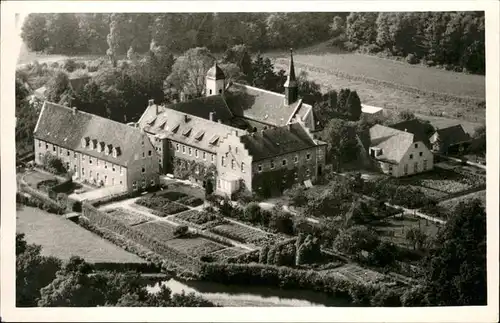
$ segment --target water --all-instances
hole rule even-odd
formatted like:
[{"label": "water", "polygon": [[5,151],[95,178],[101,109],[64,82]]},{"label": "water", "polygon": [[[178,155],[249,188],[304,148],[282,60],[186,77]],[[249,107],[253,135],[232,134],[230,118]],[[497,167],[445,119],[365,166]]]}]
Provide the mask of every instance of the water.
[{"label": "water", "polygon": [[[304,290],[282,290],[278,288],[271,288],[267,287],[250,285],[246,286],[238,285],[226,285],[218,283],[201,281],[181,281],[173,278],[161,283],[172,290],[173,293],[180,293],[183,291],[187,293],[193,292],[198,295],[217,304],[228,307],[242,307],[246,306],[253,307],[314,307],[337,306],[346,306],[350,305],[346,301],[329,297],[322,293]],[[159,291],[160,283],[148,289],[152,292]]]}]

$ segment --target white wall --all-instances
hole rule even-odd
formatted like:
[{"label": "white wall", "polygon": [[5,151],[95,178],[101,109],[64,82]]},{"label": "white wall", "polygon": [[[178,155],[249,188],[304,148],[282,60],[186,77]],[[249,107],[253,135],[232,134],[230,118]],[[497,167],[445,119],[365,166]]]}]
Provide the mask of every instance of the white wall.
[{"label": "white wall", "polygon": [[[433,169],[433,155],[431,151],[425,146],[423,142],[414,142],[410,147],[405,154],[397,167],[393,167],[393,176],[398,177],[410,175],[417,173],[419,173]],[[404,173],[405,165],[408,165],[408,170],[407,174]],[[428,161],[427,162],[427,166],[424,171],[424,160]],[[417,165],[417,170],[415,173],[415,162]],[[419,154],[422,153],[422,156]],[[412,158],[409,157],[412,155]],[[417,147],[414,146],[417,145]]]}]

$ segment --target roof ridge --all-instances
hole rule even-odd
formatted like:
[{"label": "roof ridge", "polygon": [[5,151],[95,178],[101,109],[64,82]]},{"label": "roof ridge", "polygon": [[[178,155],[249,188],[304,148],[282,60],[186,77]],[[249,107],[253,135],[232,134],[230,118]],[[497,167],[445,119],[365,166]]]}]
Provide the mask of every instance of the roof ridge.
[{"label": "roof ridge", "polygon": [[217,122],[204,118],[200,117],[187,113],[183,112],[173,109],[165,107],[163,108],[165,109],[162,113],[162,114],[168,112],[167,110],[172,111],[181,115],[188,115],[192,118],[193,118],[216,124],[229,128],[240,131],[242,131],[246,132],[246,130],[234,127],[233,126],[222,123]]},{"label": "roof ridge", "polygon": [[263,89],[248,85],[242,83],[234,82],[233,84],[246,87],[263,92],[279,96],[284,98],[285,96],[286,95],[275,92]]}]

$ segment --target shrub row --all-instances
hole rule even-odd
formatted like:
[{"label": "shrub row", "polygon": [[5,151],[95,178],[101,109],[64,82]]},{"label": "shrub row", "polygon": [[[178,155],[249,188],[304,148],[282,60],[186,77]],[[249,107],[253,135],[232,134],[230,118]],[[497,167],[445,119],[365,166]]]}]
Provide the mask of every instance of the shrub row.
[{"label": "shrub row", "polygon": [[254,284],[270,286],[274,286],[285,289],[306,289],[324,293],[328,296],[347,300],[353,304],[358,305],[371,305],[370,300],[385,286],[379,283],[373,284],[365,284],[355,281],[351,281],[331,275],[323,274],[310,270],[290,269],[292,268],[257,264],[203,263],[201,270],[201,277],[206,280],[227,284]]},{"label": "shrub row", "polygon": [[103,227],[134,241],[146,247],[181,266],[189,269],[196,273],[199,269],[199,261],[170,247],[148,235],[132,227],[128,227],[123,223],[104,212],[98,210],[90,204],[85,203],[83,206],[83,215],[98,226]]},{"label": "shrub row", "polygon": [[132,198],[140,196],[141,192],[142,191],[133,191],[129,192],[124,192],[110,195],[100,198],[95,199],[87,202],[92,204],[94,207],[98,207],[104,204],[120,201],[125,199]]},{"label": "shrub row", "polygon": [[30,206],[34,206],[42,209],[52,213],[60,214],[64,214],[66,211],[66,206],[58,202],[53,200],[47,196],[32,188],[26,185],[20,184],[21,190],[31,195],[30,199],[19,194],[15,197],[19,198],[19,202],[26,205]]},{"label": "shrub row", "polygon": [[228,257],[225,261],[225,262],[230,263],[235,263],[246,264],[254,262],[254,263],[258,263],[259,259],[260,250],[258,249],[253,251],[252,251],[241,254],[237,256],[232,257]]}]

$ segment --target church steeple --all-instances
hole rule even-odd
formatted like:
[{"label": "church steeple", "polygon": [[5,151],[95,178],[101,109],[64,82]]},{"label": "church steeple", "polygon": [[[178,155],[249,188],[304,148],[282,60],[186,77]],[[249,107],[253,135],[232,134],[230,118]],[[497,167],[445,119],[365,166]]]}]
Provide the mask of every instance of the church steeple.
[{"label": "church steeple", "polygon": [[293,54],[292,49],[290,49],[290,57],[289,74],[288,74],[286,82],[284,83],[285,91],[285,104],[289,105],[297,101],[298,97],[298,87],[294,69]]}]

